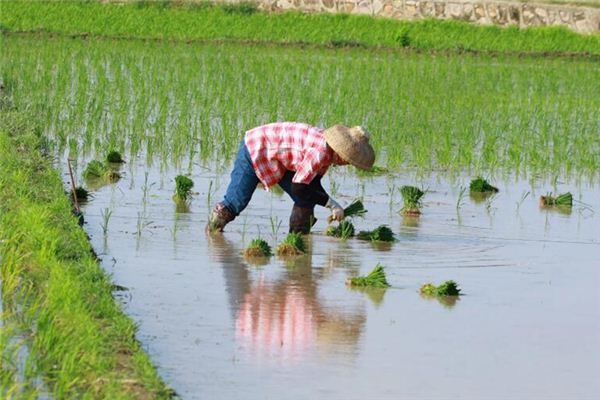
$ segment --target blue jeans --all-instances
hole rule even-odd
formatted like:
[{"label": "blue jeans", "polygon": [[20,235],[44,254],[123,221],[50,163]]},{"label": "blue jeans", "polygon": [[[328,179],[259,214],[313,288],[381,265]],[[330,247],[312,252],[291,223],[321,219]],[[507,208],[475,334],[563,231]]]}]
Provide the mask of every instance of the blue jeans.
[{"label": "blue jeans", "polygon": [[[255,173],[249,153],[244,141],[242,139],[231,175],[231,179],[222,203],[236,216],[237,216],[247,207],[258,184],[259,180]],[[295,205],[300,207],[313,209],[316,204],[309,201],[301,199],[291,193],[292,179],[296,172],[287,170],[278,183],[281,187],[292,199]],[[321,176],[317,175],[310,184],[309,186],[320,187]]]}]

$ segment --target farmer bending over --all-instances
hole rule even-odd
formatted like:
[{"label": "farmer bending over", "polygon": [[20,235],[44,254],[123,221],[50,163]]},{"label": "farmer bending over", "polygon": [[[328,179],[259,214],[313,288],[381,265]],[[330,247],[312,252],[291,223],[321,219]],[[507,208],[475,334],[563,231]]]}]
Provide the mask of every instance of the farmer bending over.
[{"label": "farmer bending over", "polygon": [[349,128],[342,125],[335,125],[327,129],[321,129],[303,123],[281,122],[260,126],[246,132],[245,137],[240,146],[231,176],[231,181],[222,202],[216,204],[211,214],[207,228],[211,232],[220,231],[246,208],[259,182],[267,189],[277,184],[293,199],[294,204],[290,218],[290,232],[308,233],[314,221],[314,206],[319,205],[331,209],[333,219],[341,221],[344,217],[344,212],[341,206],[327,194],[321,184],[321,179],[331,165],[345,165],[349,163],[359,168],[366,169],[372,168],[375,156],[374,151],[369,142],[368,132],[360,127]]}]

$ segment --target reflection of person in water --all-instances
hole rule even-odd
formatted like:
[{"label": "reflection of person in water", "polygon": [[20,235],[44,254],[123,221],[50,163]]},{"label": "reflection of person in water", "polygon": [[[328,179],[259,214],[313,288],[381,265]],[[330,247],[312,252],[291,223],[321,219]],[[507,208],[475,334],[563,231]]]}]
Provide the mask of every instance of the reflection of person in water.
[{"label": "reflection of person in water", "polygon": [[364,304],[360,303],[349,313],[347,306],[343,310],[324,307],[318,296],[318,281],[321,277],[313,271],[309,255],[298,259],[293,268],[285,269],[283,275],[272,280],[267,278],[264,270],[257,270],[254,274],[244,262],[237,249],[221,235],[211,239],[211,249],[216,258],[222,263],[230,304],[235,322],[236,336],[241,343],[260,355],[288,359],[292,359],[302,356],[304,351],[314,347],[318,349],[335,345],[356,346],[366,320]]}]

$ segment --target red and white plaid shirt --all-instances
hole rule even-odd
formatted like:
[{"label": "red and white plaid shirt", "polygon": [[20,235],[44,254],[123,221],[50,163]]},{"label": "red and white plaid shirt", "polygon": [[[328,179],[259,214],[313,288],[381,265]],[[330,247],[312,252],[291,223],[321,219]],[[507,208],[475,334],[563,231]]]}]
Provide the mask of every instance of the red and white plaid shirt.
[{"label": "red and white plaid shirt", "polygon": [[328,147],[323,135],[323,130],[304,123],[286,122],[278,122],[257,127],[245,132],[245,143],[249,152],[256,175],[267,189],[279,182],[287,170],[296,172],[291,182],[309,184],[317,174],[324,175],[333,161],[333,151]]}]

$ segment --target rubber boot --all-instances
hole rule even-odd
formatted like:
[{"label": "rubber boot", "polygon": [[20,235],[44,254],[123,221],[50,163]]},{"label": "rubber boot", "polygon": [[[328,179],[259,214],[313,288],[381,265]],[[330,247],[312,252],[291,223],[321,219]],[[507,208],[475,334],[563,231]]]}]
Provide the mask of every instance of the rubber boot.
[{"label": "rubber boot", "polygon": [[314,209],[310,208],[305,208],[294,205],[290,216],[289,229],[289,233],[299,233],[306,234],[310,233],[311,227],[315,224],[317,220],[314,216]]},{"label": "rubber boot", "polygon": [[224,227],[236,217],[223,203],[217,203],[214,208],[210,215],[208,223],[206,227],[206,231],[210,233],[217,232],[223,232]]}]

